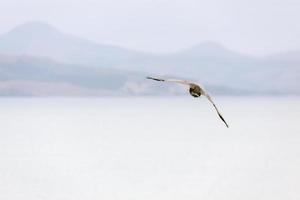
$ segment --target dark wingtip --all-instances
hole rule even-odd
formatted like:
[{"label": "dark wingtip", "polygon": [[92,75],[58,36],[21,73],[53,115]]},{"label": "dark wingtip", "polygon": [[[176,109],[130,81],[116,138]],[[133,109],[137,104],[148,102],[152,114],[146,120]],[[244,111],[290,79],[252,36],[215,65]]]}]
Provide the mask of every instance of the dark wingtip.
[{"label": "dark wingtip", "polygon": [[149,79],[157,81],[165,81],[163,79],[155,78],[147,76],[146,78]]},{"label": "dark wingtip", "polygon": [[225,124],[228,129],[229,127],[229,126],[224,119],[220,114],[218,114],[221,119]]}]

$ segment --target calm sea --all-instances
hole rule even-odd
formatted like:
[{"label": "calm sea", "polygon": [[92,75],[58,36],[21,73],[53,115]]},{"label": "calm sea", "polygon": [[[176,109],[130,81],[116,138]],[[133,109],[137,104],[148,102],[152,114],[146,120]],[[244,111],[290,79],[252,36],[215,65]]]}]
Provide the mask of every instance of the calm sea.
[{"label": "calm sea", "polygon": [[269,200],[300,200],[300,98],[242,97],[216,97],[215,101],[230,127],[227,129],[215,112],[214,108],[204,99],[174,97],[154,98],[135,98],[0,98],[0,199],[11,200],[148,200],[211,200],[215,199],[230,200]]}]

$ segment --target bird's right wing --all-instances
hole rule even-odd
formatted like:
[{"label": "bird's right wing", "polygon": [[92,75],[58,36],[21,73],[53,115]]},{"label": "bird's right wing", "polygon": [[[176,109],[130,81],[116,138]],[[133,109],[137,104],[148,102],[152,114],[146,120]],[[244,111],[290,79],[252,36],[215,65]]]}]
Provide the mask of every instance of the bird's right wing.
[{"label": "bird's right wing", "polygon": [[172,79],[164,79],[151,77],[147,77],[147,79],[149,79],[157,81],[173,82],[175,83],[187,85],[190,85],[190,82],[184,80]]},{"label": "bird's right wing", "polygon": [[225,124],[227,128],[229,127],[227,123],[219,111],[215,104],[210,96],[210,95],[205,92],[204,94],[207,98],[213,105],[217,112],[220,118]]},{"label": "bird's right wing", "polygon": [[166,81],[163,79],[158,78],[150,77],[149,76],[145,78],[157,81]]}]

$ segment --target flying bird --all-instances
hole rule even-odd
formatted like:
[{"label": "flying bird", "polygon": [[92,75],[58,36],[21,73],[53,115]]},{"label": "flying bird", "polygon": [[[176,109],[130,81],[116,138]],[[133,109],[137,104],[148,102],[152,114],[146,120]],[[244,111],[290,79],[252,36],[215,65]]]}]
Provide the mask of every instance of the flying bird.
[{"label": "flying bird", "polygon": [[151,77],[147,77],[147,79],[156,80],[154,81],[171,82],[185,85],[189,87],[189,92],[191,96],[196,97],[196,98],[201,96],[202,95],[206,97],[213,105],[217,113],[220,118],[225,124],[227,128],[229,127],[227,123],[219,111],[209,94],[202,88],[197,84],[187,81],[183,80],[169,79],[164,79]]}]

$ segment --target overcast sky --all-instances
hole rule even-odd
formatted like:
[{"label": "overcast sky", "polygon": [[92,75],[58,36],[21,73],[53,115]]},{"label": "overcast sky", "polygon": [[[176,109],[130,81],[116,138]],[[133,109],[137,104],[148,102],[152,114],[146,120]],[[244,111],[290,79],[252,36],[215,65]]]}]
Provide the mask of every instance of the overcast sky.
[{"label": "overcast sky", "polygon": [[254,55],[263,55],[282,51],[300,49],[300,0],[80,0],[0,0],[0,33],[4,33],[17,25],[31,21],[43,21],[55,26],[64,32],[83,37],[101,43],[114,44],[135,49],[153,52],[171,52],[209,40],[218,42],[234,50]]}]

